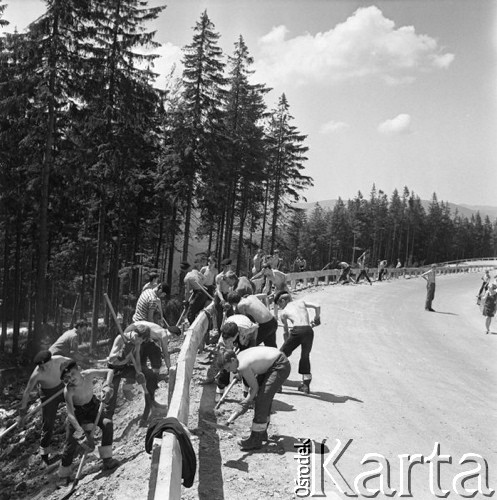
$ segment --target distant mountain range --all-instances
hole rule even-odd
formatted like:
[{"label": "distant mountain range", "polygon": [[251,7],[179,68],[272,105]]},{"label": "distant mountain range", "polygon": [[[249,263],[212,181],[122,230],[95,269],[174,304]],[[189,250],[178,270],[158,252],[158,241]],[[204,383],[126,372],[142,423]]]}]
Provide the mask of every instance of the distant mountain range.
[{"label": "distant mountain range", "polygon": [[[483,220],[488,215],[491,221],[494,221],[497,217],[497,207],[489,206],[477,206],[462,204],[460,205],[448,202],[452,216],[454,216],[457,210],[458,214],[463,217],[467,217],[469,219],[478,212],[479,212]],[[328,208],[332,210],[338,200],[324,200],[317,202],[301,203],[297,203],[293,205],[294,207],[304,209],[309,212],[313,210],[317,203],[324,209]],[[425,210],[428,211],[428,208],[431,202],[426,200],[420,200]],[[346,200],[344,200],[345,204]]]}]

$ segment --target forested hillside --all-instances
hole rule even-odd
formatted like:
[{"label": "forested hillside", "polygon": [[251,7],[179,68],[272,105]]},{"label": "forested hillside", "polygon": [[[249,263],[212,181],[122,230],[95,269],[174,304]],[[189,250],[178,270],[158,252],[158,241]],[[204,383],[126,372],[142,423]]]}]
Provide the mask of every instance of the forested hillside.
[{"label": "forested hillside", "polygon": [[[234,254],[238,266],[260,242],[250,237],[256,227],[270,250],[274,243],[282,210],[287,202],[298,200],[303,189],[313,183],[303,172],[306,151],[305,136],[293,126],[289,103],[282,91],[273,109],[268,109],[264,100],[268,88],[250,83],[252,58],[241,34],[231,54],[223,54],[218,42],[220,35],[205,11],[193,28],[191,43],[183,49],[184,70],[181,79],[168,78],[165,88],[156,88],[153,67],[154,34],[146,27],[165,7],[147,8],[147,2],[135,0],[88,1],[46,0],[46,12],[22,33],[6,33],[0,37],[1,66],[0,85],[0,216],[2,331],[13,321],[13,352],[18,353],[20,322],[28,323],[30,351],[37,350],[44,324],[68,322],[71,316],[91,316],[95,332],[98,318],[104,313],[102,295],[107,292],[115,304],[132,303],[139,289],[141,276],[150,268],[159,269],[164,279],[172,282],[174,262],[191,258],[190,245],[195,236],[205,237],[206,249],[221,258]],[[6,2],[0,2],[0,19],[4,28],[9,21],[3,17]],[[198,214],[197,234],[192,233],[193,214]],[[0,351],[4,350],[6,335],[0,336]]]},{"label": "forested hillside", "polygon": [[7,350],[19,355],[21,326],[27,327],[29,353],[36,351],[48,326],[58,333],[77,317],[91,318],[94,345],[99,317],[109,320],[102,296],[107,292],[118,311],[133,307],[147,271],[154,269],[176,290],[180,282],[177,270],[180,260],[194,261],[198,252],[233,258],[236,270],[244,272],[259,245],[268,253],[280,247],[286,270],[291,270],[294,258],[301,252],[310,269],[319,269],[334,259],[352,261],[360,249],[371,248],[373,257],[411,264],[496,254],[496,225],[487,218],[462,218],[434,198],[426,212],[417,196],[407,188],[390,196],[374,188],[368,201],[360,195],[346,203],[340,199],[330,212],[318,207],[310,214],[290,208],[314,182],[304,171],[307,151],[306,135],[297,129],[284,89],[273,89],[277,102],[269,103],[268,86],[253,83],[253,60],[242,34],[233,43],[233,52],[224,54],[219,43],[220,36],[206,11],[193,24],[191,42],[183,48],[183,72],[180,78],[159,76],[154,71],[154,32],[147,27],[166,7],[149,8],[142,0],[46,0],[46,12],[23,32],[7,32],[6,2],[0,0],[0,171],[0,244],[1,352],[6,350],[7,329],[14,331]]}]

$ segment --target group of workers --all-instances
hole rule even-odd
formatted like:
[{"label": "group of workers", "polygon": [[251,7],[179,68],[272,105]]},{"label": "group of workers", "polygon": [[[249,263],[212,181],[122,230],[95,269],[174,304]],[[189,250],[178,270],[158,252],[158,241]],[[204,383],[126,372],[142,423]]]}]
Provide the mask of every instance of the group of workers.
[{"label": "group of workers", "polygon": [[[170,292],[166,283],[155,283],[152,279],[144,287],[137,302],[133,322],[115,338],[106,361],[106,368],[97,369],[89,368],[88,360],[80,347],[86,339],[88,324],[83,320],[78,321],[73,328],[65,332],[46,350],[40,351],[34,358],[35,367],[22,396],[17,424],[21,428],[25,425],[30,394],[38,385],[41,402],[42,422],[40,445],[40,455],[42,463],[49,465],[60,458],[58,477],[67,481],[71,476],[73,459],[79,444],[86,453],[95,449],[92,428],[96,425],[102,429],[101,445],[98,449],[104,470],[112,470],[120,464],[112,455],[113,431],[113,420],[120,383],[124,379],[122,391],[125,401],[133,398],[132,386],[136,383],[143,386],[146,394],[144,411],[139,425],[147,425],[159,380],[167,380],[170,368],[169,339],[181,332],[175,327],[163,328],[162,299]],[[50,455],[50,446],[57,412],[61,403],[65,403],[67,412],[65,443],[61,454]],[[95,379],[102,379],[100,398],[97,396],[94,383]],[[164,370],[161,374],[163,362]]]},{"label": "group of workers", "polygon": [[[106,361],[106,368],[92,369],[81,347],[87,336],[88,322],[81,320],[63,334],[46,350],[40,351],[34,358],[35,366],[22,397],[17,425],[21,428],[25,425],[30,394],[38,385],[42,408],[42,424],[40,444],[41,462],[48,465],[60,458],[58,476],[67,481],[73,473],[72,463],[79,444],[85,452],[95,449],[92,428],[96,425],[102,429],[101,445],[98,449],[103,469],[110,470],[120,465],[112,454],[113,432],[113,418],[116,408],[119,386],[123,380],[122,393],[125,401],[133,398],[132,386],[136,383],[143,386],[146,391],[145,407],[140,424],[147,425],[159,380],[168,378],[170,363],[168,344],[170,338],[182,332],[178,328],[167,325],[163,315],[162,300],[169,295],[169,286],[158,281],[158,276],[151,274],[138,299],[132,323],[115,338]],[[217,272],[213,256],[202,269],[197,270],[185,262],[180,265],[184,274],[185,293],[184,312],[190,324],[209,301],[213,300],[217,314],[214,330],[219,329],[219,375],[217,379],[219,392],[228,385],[230,370],[243,379],[247,389],[240,407],[241,411],[230,416],[229,425],[254,402],[255,406],[251,436],[240,443],[242,449],[260,448],[267,429],[272,399],[290,372],[288,357],[299,346],[303,347],[298,372],[302,374],[301,391],[308,393],[312,379],[309,354],[312,347],[313,332],[307,308],[314,309],[314,324],[320,323],[320,307],[311,303],[292,299],[286,284],[286,276],[266,262],[256,274],[274,284],[274,313],[270,311],[266,293],[256,294],[252,280],[236,274],[231,268],[231,259],[221,261],[222,271]],[[67,410],[65,443],[61,454],[51,454],[51,442],[58,409],[64,402]],[[276,343],[277,315],[278,306],[281,311],[285,341],[279,350]],[[95,379],[101,379],[101,384],[95,384]]]}]

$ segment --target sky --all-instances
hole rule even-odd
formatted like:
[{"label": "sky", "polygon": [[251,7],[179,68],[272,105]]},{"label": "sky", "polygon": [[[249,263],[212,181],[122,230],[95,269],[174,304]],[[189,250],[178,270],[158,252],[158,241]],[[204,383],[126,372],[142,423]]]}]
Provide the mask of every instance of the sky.
[{"label": "sky", "polygon": [[[156,83],[162,87],[174,63],[180,72],[182,47],[192,42],[193,29],[205,9],[221,38],[219,42],[226,55],[232,55],[235,41],[242,36],[254,61],[254,79],[274,89],[267,96],[268,109],[274,109],[280,96],[285,93],[296,128],[307,136],[305,144],[309,149],[305,173],[314,179],[314,186],[303,194],[310,201],[353,198],[359,191],[368,198],[373,186],[390,196],[395,188],[402,192],[405,185],[422,199],[430,199],[435,192],[439,200],[460,204],[497,206],[497,0],[386,0],[375,2],[356,0],[150,0],[148,4],[168,6],[150,26],[161,46],[155,70],[163,76]],[[43,0],[4,0],[8,5],[3,17],[20,31],[45,11]]]}]

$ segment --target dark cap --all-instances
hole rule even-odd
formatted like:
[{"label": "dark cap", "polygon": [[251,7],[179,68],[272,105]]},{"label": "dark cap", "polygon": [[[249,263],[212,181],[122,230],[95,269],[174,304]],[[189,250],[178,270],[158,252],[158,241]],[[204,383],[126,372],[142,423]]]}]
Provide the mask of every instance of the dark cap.
[{"label": "dark cap", "polygon": [[189,263],[186,261],[182,261],[180,265],[180,269],[183,271],[185,271],[191,267]]},{"label": "dark cap", "polygon": [[52,353],[48,350],[42,350],[36,354],[33,360],[34,363],[39,366],[44,364],[51,360],[52,356]]},{"label": "dark cap", "polygon": [[181,329],[178,327],[174,325],[172,325],[167,328],[170,333],[176,335],[181,335]]},{"label": "dark cap", "polygon": [[70,370],[77,366],[77,365],[76,361],[72,360],[69,361],[64,364],[62,366],[61,364],[60,379],[63,380],[66,374],[70,372]]},{"label": "dark cap", "polygon": [[231,265],[232,261],[232,259],[228,258],[225,259],[221,261],[221,265],[224,266]]}]

